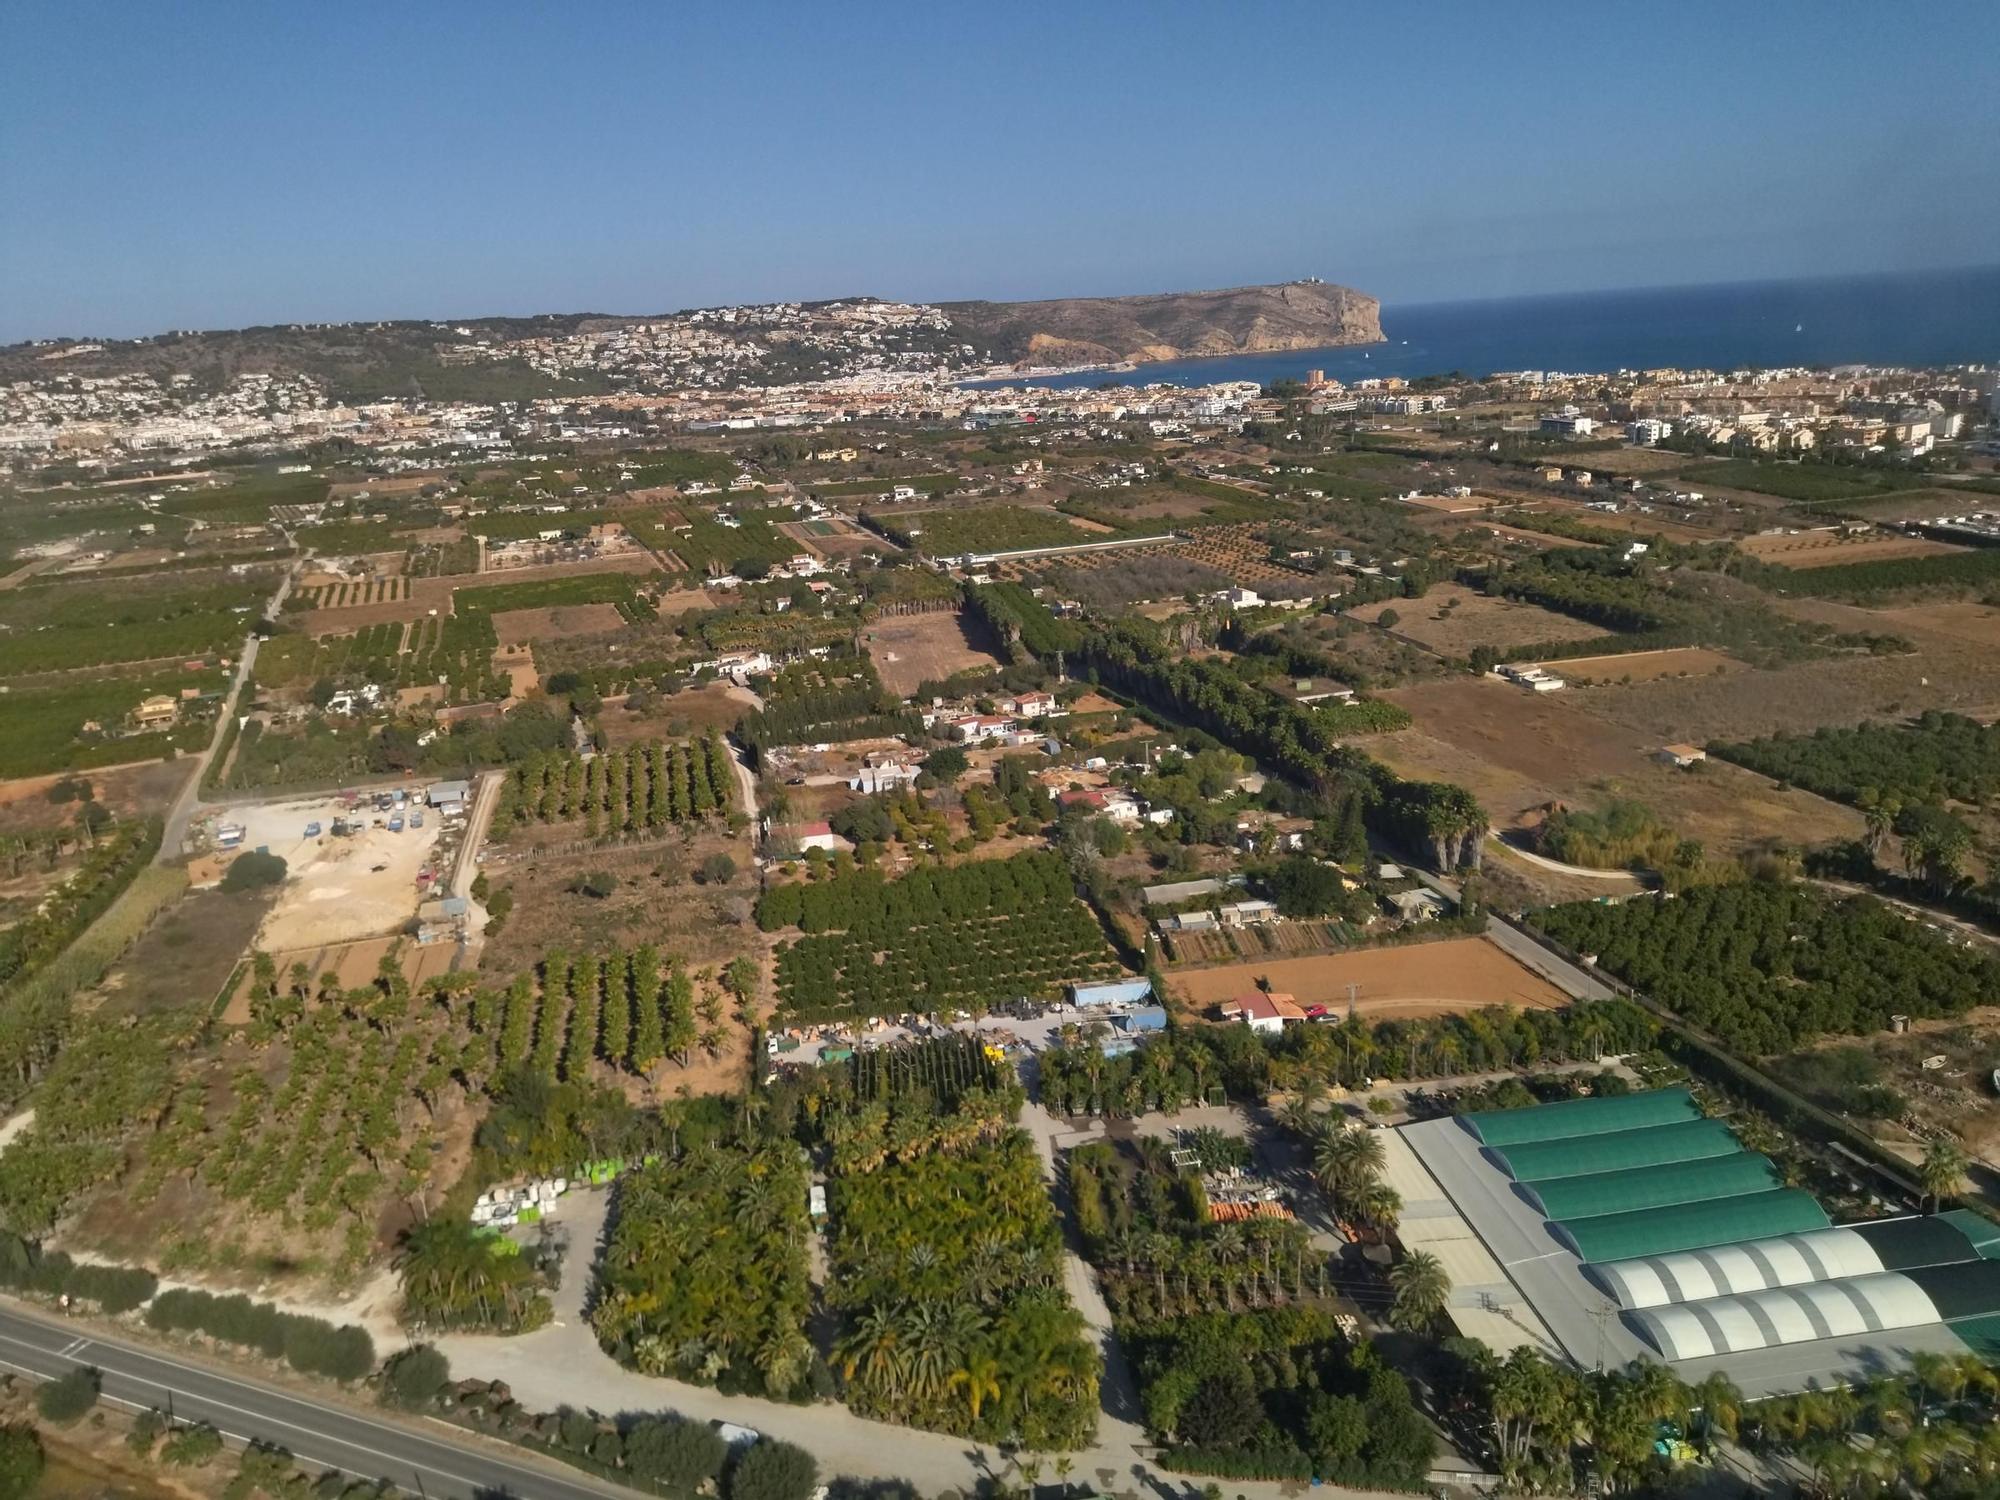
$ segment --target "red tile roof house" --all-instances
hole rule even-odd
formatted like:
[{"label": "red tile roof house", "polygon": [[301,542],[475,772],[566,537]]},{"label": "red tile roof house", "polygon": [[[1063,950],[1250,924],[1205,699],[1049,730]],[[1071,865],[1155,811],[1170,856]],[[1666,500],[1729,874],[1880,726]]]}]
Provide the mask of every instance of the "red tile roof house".
[{"label": "red tile roof house", "polygon": [[1219,1008],[1223,1018],[1240,1021],[1255,1031],[1268,1034],[1281,1032],[1286,1024],[1305,1021],[1305,1014],[1290,994],[1254,992],[1223,1003]]}]

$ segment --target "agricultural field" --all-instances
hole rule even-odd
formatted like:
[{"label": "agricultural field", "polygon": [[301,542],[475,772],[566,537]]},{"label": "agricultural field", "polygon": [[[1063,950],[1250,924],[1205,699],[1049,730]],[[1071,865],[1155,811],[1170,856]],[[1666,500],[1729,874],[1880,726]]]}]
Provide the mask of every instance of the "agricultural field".
[{"label": "agricultural field", "polygon": [[899,697],[909,697],[921,682],[942,680],[958,672],[999,666],[1000,660],[986,644],[976,639],[978,628],[970,616],[954,611],[941,611],[937,613],[881,617],[869,622],[861,638],[885,689]]},{"label": "agricultural field", "polygon": [[987,553],[1074,545],[1099,539],[1100,533],[1092,533],[1056,511],[1035,507],[999,505],[945,509],[862,512],[864,520],[901,545],[931,556],[952,556],[968,553]]},{"label": "agricultural field", "polygon": [[493,818],[493,837],[502,837],[518,823],[585,823],[588,835],[662,828],[669,824],[727,815],[738,802],[734,760],[722,738],[712,733],[700,739],[673,743],[659,740],[612,750],[586,760],[572,752],[537,755],[512,769]]},{"label": "agricultural field", "polygon": [[[1764,779],[1715,763],[1691,772],[1659,764],[1653,758],[1663,742],[1684,737],[1685,727],[1655,738],[1600,717],[1572,691],[1540,695],[1490,679],[1457,677],[1387,691],[1384,697],[1413,714],[1414,727],[1369,740],[1369,752],[1404,776],[1465,785],[1501,828],[1524,825],[1549,804],[1592,805],[1615,797],[1642,803],[1684,837],[1699,840],[1711,854],[1734,855],[1771,846],[1812,846],[1860,836],[1859,815],[1804,792],[1781,790]],[[1615,691],[1644,691],[1681,684],[1664,682]],[[1747,681],[1762,674],[1742,673],[1721,681]]]},{"label": "agricultural field", "polygon": [[[572,955],[552,950],[538,971],[497,989],[462,980],[419,992],[409,986],[393,953],[369,982],[343,991],[331,970],[314,982],[301,963],[283,971],[267,959],[255,969],[247,1026],[228,1028],[184,1061],[161,1062],[145,1084],[165,1113],[130,1158],[93,1163],[99,1183],[72,1231],[77,1242],[134,1259],[183,1256],[212,1265],[225,1245],[241,1257],[273,1253],[298,1270],[351,1277],[379,1255],[414,1214],[409,1197],[439,1191],[459,1173],[484,1092],[518,1070],[549,1080],[642,1078],[699,1045],[702,1000],[688,972],[643,947],[630,953]],[[99,1115],[136,1102],[128,1093],[110,1100]]]},{"label": "agricultural field", "polygon": [[[1590,714],[1658,742],[1738,740],[1779,732],[1804,732],[1871,719],[1900,718],[1934,708],[1980,716],[2000,709],[2000,611],[1969,603],[1868,610],[1821,600],[1786,600],[1778,608],[1815,628],[1900,637],[1916,648],[1916,654],[1845,655],[1717,676],[1586,687],[1573,700]],[[1566,676],[1570,663],[1558,661],[1551,668]]]},{"label": "agricultural field", "polygon": [[[227,674],[217,668],[206,667],[97,677],[56,677],[31,684],[13,683],[0,696],[0,778],[34,777],[58,771],[129,765],[193,751],[206,744],[215,731],[214,705],[227,685]],[[190,686],[199,694],[171,728],[141,731],[130,717],[143,700],[163,694],[179,699]]]},{"label": "agricultural field", "polygon": [[[451,971],[457,945],[445,942],[418,944],[396,935],[300,949],[274,951],[268,955],[279,972],[297,979],[302,971],[306,986],[315,994],[329,985],[351,990],[374,982],[383,975],[385,961],[396,969],[414,992]],[[220,1013],[223,1025],[248,1026],[254,1022],[253,1004],[262,994],[259,964],[238,963],[234,988],[229,991]],[[241,953],[254,946],[248,937],[232,951]]]},{"label": "agricultural field", "polygon": [[[818,1116],[835,1164],[829,1194],[834,1226],[827,1299],[842,1320],[833,1355],[848,1406],[863,1416],[1050,1452],[1087,1446],[1096,1432],[1101,1359],[1065,1289],[1062,1234],[1033,1144],[1025,1132],[1007,1123],[1019,1100],[984,1090],[968,1090],[945,1103],[922,1087],[890,1097],[822,1105]],[[912,1360],[895,1357],[904,1346],[934,1352]],[[964,1047],[967,1038],[931,1045]]]},{"label": "agricultural field", "polygon": [[505,647],[526,645],[543,640],[558,640],[576,636],[603,634],[629,623],[617,604],[607,602],[565,605],[545,608],[513,610],[497,613],[492,616],[498,646]]},{"label": "agricultural field", "polygon": [[1863,562],[1876,562],[1956,553],[1966,550],[1919,537],[1880,533],[1847,536],[1836,530],[1816,531],[1767,533],[1744,539],[1737,545],[1747,555],[1759,561],[1793,569],[1809,569]]},{"label": "agricultural field", "polygon": [[[771,566],[804,550],[796,540],[780,531],[780,524],[796,519],[796,507],[785,505],[756,509],[743,507],[727,512],[708,511],[688,502],[653,516],[623,518],[634,535],[662,558],[671,558],[698,576],[736,573],[744,567]],[[718,517],[727,513],[736,524],[727,525]]]},{"label": "agricultural field", "polygon": [[877,555],[893,554],[897,550],[894,545],[875,533],[864,530],[842,517],[821,517],[810,520],[780,523],[776,530],[800,543],[799,549],[831,560],[852,559],[871,552]]},{"label": "agricultural field", "polygon": [[399,602],[410,598],[410,579],[398,576],[301,583],[295,594],[309,609],[337,609]]},{"label": "agricultural field", "polygon": [[0,678],[135,662],[236,653],[278,581],[275,572],[261,571],[224,582],[207,583],[122,581],[115,586],[91,582],[35,583],[0,595]]},{"label": "agricultural field", "polygon": [[1229,587],[1233,579],[1219,569],[1191,561],[1184,553],[1186,542],[1166,546],[1142,547],[1042,561],[1026,566],[1009,562],[996,571],[1003,580],[1044,584],[1060,598],[1074,599],[1094,609],[1113,609],[1148,600],[1170,600],[1175,609],[1181,608],[1185,593],[1210,594]]},{"label": "agricultural field", "polygon": [[1620,905],[1572,904],[1534,914],[1533,923],[1575,952],[1596,955],[1599,965],[1747,1057],[1789,1051],[1822,1035],[1865,1035],[1888,1030],[1893,1013],[1920,1019],[1963,1016],[1975,1006],[2000,1004],[2000,962],[1985,947],[1955,947],[1945,936],[1866,896],[1837,899],[1803,886],[1750,881],[1691,890],[1670,901],[1642,899]]},{"label": "agricultural field", "polygon": [[1558,1009],[1568,1004],[1567,996],[1483,937],[1465,937],[1196,969],[1176,969],[1169,977],[1170,989],[1199,1011],[1252,992],[1264,981],[1272,991],[1290,994],[1301,1004],[1328,1004],[1345,1014],[1350,985],[1358,985],[1356,1012],[1364,1018],[1419,1017],[1460,1014],[1497,1004],[1523,1009]]},{"label": "agricultural field", "polygon": [[1930,481],[1920,473],[1873,470],[1853,465],[1757,459],[1731,459],[1694,464],[1679,471],[1681,480],[1704,489],[1722,487],[1773,496],[1802,505],[1832,505],[1873,498],[1926,485]]},{"label": "agricultural field", "polygon": [[778,935],[777,983],[780,1014],[791,1023],[864,1019],[870,1016],[987,1007],[1023,995],[1048,997],[1065,984],[1114,977],[1122,972],[1093,914],[1076,898],[1067,868],[1051,853],[1029,853],[1009,859],[920,871],[889,883],[866,871],[768,888],[757,907],[758,925]]},{"label": "agricultural field", "polygon": [[645,580],[634,577],[631,570],[603,572],[572,572],[558,576],[516,580],[497,584],[456,586],[452,595],[454,615],[465,618],[491,617],[512,612],[552,610],[556,608],[604,604],[615,607],[619,616],[628,622],[655,618],[655,610],[640,589]]},{"label": "agricultural field", "polygon": [[1720,652],[1705,647],[1681,647],[1588,657],[1566,657],[1549,662],[1548,669],[1578,687],[1609,683],[1645,683],[1671,679],[1710,678],[1747,670],[1744,664]]},{"label": "agricultural field", "polygon": [[1981,808],[2000,795],[2000,728],[1955,715],[1931,713],[1905,723],[1869,724],[1841,729],[1822,729],[1809,736],[1779,736],[1744,742],[1717,742],[1712,752],[1769,776],[1851,804],[1882,797],[1901,804],[1958,802]]},{"label": "agricultural field", "polygon": [[1393,618],[1385,627],[1447,657],[1466,657],[1475,646],[1532,645],[1590,639],[1604,634],[1600,628],[1533,604],[1490,596],[1454,582],[1435,585],[1419,600],[1396,599],[1369,604],[1345,612],[1352,618],[1380,625],[1386,613]]},{"label": "agricultural field", "polygon": [[803,1389],[816,1352],[807,1336],[813,1298],[806,1251],[808,1176],[804,1153],[777,1142],[754,1147],[716,1142],[706,1149],[645,1166],[622,1183],[591,1321],[606,1352],[642,1372],[784,1399]]},{"label": "agricultural field", "polygon": [[388,689],[415,690],[450,703],[469,703],[505,697],[508,679],[494,668],[494,653],[498,644],[491,616],[480,614],[435,616],[426,615],[408,624],[393,621],[369,625],[350,635],[285,635],[272,638],[260,649],[256,671],[258,685],[278,689],[328,678],[343,686],[372,681]]},{"label": "agricultural field", "polygon": [[[212,886],[188,891],[174,900],[109,969],[100,982],[76,1003],[78,1012],[92,1017],[95,1024],[117,1024],[129,1018],[168,1014],[181,1007],[224,999],[233,979],[238,989],[248,988],[250,973],[245,957],[276,898],[274,890],[228,891]],[[372,980],[373,966],[355,982]]]}]

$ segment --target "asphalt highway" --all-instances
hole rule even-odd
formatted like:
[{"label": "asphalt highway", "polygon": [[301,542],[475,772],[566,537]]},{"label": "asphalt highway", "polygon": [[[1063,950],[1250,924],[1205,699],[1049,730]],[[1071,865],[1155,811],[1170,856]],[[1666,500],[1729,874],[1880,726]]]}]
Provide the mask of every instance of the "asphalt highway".
[{"label": "asphalt highway", "polygon": [[104,1399],[127,1409],[157,1408],[181,1421],[206,1421],[237,1442],[260,1441],[287,1449],[307,1473],[336,1468],[356,1478],[388,1481],[410,1495],[443,1500],[603,1500],[610,1495],[630,1500],[630,1493],[524,1454],[515,1457],[471,1435],[461,1437],[437,1422],[406,1423],[330,1405],[100,1335],[91,1328],[30,1314],[10,1305],[0,1306],[0,1367],[39,1379],[59,1377],[80,1364],[100,1371]]}]

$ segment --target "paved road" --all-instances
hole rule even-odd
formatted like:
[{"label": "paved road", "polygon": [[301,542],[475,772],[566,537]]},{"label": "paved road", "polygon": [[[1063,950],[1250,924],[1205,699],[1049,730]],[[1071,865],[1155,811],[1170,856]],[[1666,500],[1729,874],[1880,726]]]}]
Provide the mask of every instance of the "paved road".
[{"label": "paved road", "polygon": [[[195,762],[193,772],[166,817],[162,841],[154,863],[164,863],[183,854],[188,828],[201,807],[200,787],[228,727],[235,715],[241,695],[251,676],[261,640],[253,630],[246,638],[231,685],[218,717],[215,732]],[[291,563],[265,610],[264,617],[277,620],[302,565],[302,560]]]},{"label": "paved road", "polygon": [[287,1448],[307,1471],[334,1468],[365,1480],[385,1479],[408,1494],[457,1500],[491,1500],[498,1496],[532,1497],[536,1500],[629,1500],[629,1493],[468,1434],[460,1435],[438,1423],[408,1424],[287,1392],[96,1334],[93,1329],[0,1305],[0,1367],[40,1379],[58,1376],[81,1364],[101,1371],[104,1398],[128,1409],[169,1409],[178,1419],[208,1421],[236,1441],[260,1440]]}]

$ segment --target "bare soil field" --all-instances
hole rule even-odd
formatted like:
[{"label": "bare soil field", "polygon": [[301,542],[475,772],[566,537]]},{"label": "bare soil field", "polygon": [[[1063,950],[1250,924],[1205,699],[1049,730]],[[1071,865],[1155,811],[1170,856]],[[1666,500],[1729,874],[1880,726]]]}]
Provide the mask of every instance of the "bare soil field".
[{"label": "bare soil field", "polygon": [[[1904,1034],[1868,1037],[1865,1048],[1881,1066],[1880,1082],[1900,1094],[1909,1106],[1905,1118],[1931,1134],[1946,1132],[1959,1136],[1970,1153],[1991,1165],[2000,1164],[2000,1101],[1989,1084],[1989,1073],[2000,1056],[2000,1011],[1981,1007],[1956,1020],[1918,1021]],[[1917,1139],[1902,1122],[1856,1122],[1891,1148],[1908,1148]],[[1790,1074],[1798,1059],[1812,1052],[1837,1052],[1857,1046],[1853,1039],[1829,1038],[1822,1044],[1779,1062],[1779,1076]],[[1943,1056],[1944,1066],[1925,1070],[1923,1060]]]},{"label": "bare soil field", "polygon": [[229,892],[207,889],[189,892],[164,913],[114,967],[85,1007],[101,1021],[204,1004],[216,998],[240,963],[244,964],[256,933],[275,900],[273,892]]},{"label": "bare soil field", "polygon": [[1647,682],[1670,678],[1707,677],[1748,669],[1744,663],[1710,648],[1671,648],[1651,651],[1553,660],[1547,664],[1549,671],[1575,684],[1596,684],[1626,681]]},{"label": "bare soil field", "polygon": [[1884,629],[1916,639],[1920,637],[1943,637],[1964,642],[1985,651],[2000,652],[2000,608],[1972,602],[1938,602],[1881,609],[1856,610],[1852,612],[1880,621]]},{"label": "bare soil field", "polygon": [[609,700],[601,719],[610,748],[614,749],[664,738],[679,738],[711,728],[729,729],[751,708],[744,691],[726,683],[711,683],[670,694],[651,696],[643,712],[632,713],[624,700]]},{"label": "bare soil field", "polygon": [[516,700],[526,698],[538,688],[540,679],[539,669],[535,665],[531,648],[524,644],[497,648],[492,657],[492,665],[495,672],[505,674],[509,680],[509,699]]},{"label": "bare soil field", "polygon": [[1452,515],[1475,514],[1494,502],[1492,498],[1476,494],[1471,496],[1458,496],[1422,494],[1406,497],[1403,503],[1422,510]]},{"label": "bare soil field", "polygon": [[[352,943],[278,951],[271,954],[281,978],[288,978],[294,963],[305,963],[312,991],[316,994],[323,974],[333,971],[344,989],[360,988],[375,981],[383,956],[395,951],[399,967],[414,990],[430,979],[449,972],[457,946],[452,943],[419,944],[409,938],[381,937]],[[246,966],[220,1017],[225,1025],[239,1026],[250,1024],[249,997],[255,975]]]},{"label": "bare soil field", "polygon": [[805,549],[830,560],[856,557],[869,550],[884,554],[895,554],[901,550],[881,536],[863,529],[843,517],[822,517],[810,521],[778,523],[777,530],[800,542]]},{"label": "bare soil field", "polygon": [[1636,894],[1647,888],[1636,876],[1612,874],[1587,876],[1575,875],[1531,862],[1499,840],[1487,840],[1482,861],[1481,884],[1489,904],[1498,909],[1518,912],[1569,901]]},{"label": "bare soil field", "polygon": [[1469,937],[1174,972],[1169,987],[1201,1010],[1256,989],[1263,979],[1273,991],[1290,994],[1301,1004],[1337,1005],[1344,1015],[1350,983],[1359,986],[1357,1010],[1362,1016],[1401,1017],[1453,1014],[1497,1004],[1536,1009],[1558,1009],[1568,1004],[1567,996],[1484,938]]},{"label": "bare soil field", "polygon": [[[1494,680],[1458,677],[1388,691],[1384,696],[1409,710],[1417,721],[1411,729],[1369,738],[1368,750],[1405,776],[1458,782],[1472,790],[1499,828],[1519,825],[1553,801],[1590,808],[1615,797],[1641,801],[1683,836],[1700,840],[1714,854],[1735,854],[1779,844],[1812,845],[1860,836],[1864,827],[1859,813],[1798,790],[1781,790],[1764,778],[1712,760],[1693,772],[1659,764],[1652,756],[1664,741],[1688,738],[1684,727],[1656,736],[1598,718],[1568,693],[1537,695]],[[1739,681],[1752,675],[1744,672],[1720,680]]]},{"label": "bare soil field", "polygon": [[1455,582],[1435,586],[1420,600],[1392,600],[1366,605],[1347,612],[1351,618],[1377,624],[1385,610],[1397,614],[1394,632],[1441,654],[1463,657],[1481,643],[1498,647],[1576,641],[1603,635],[1603,629],[1532,604],[1486,596]]},{"label": "bare soil field", "polygon": [[[419,902],[418,873],[433,862],[443,820],[432,815],[423,828],[406,828],[399,833],[371,825],[356,835],[336,839],[326,832],[308,839],[302,830],[313,821],[329,829],[334,818],[343,815],[343,805],[337,797],[303,797],[228,808],[226,819],[244,826],[243,849],[265,848],[288,861],[288,876],[258,938],[265,950],[316,948],[392,933],[415,914]],[[352,815],[372,819],[387,817],[363,806]]]},{"label": "bare soil field", "polygon": [[491,616],[501,647],[521,645],[538,640],[554,640],[583,635],[598,634],[620,629],[625,622],[614,604],[598,603],[499,612]]},{"label": "bare soil field", "polygon": [[1796,732],[1943,709],[1979,717],[1990,717],[2000,706],[2000,612],[1969,604],[1943,604],[1874,611],[1820,600],[1780,600],[1776,607],[1787,614],[1855,633],[1895,634],[1915,644],[1917,655],[1842,656],[1767,670],[1750,670],[1709,677],[1574,689],[1574,703],[1598,718],[1630,728],[1655,742],[1751,738],[1783,730]]},{"label": "bare soil field", "polygon": [[77,809],[76,803],[50,803],[46,794],[57,782],[76,776],[89,781],[98,800],[121,815],[162,810],[171,803],[192,770],[192,759],[176,761],[156,760],[0,782],[0,833],[16,833],[73,825]]},{"label": "bare soil field", "polygon": [[1738,544],[1745,553],[1762,561],[1793,569],[1816,568],[1848,563],[1882,561],[1961,552],[1966,549],[1922,538],[1897,535],[1842,536],[1837,532],[1814,531],[1749,537]]},{"label": "bare soil field", "polygon": [[974,636],[979,627],[962,614],[947,612],[881,618],[868,624],[862,640],[886,689],[905,698],[923,681],[943,679],[958,671],[999,666],[999,658]]},{"label": "bare soil field", "polygon": [[1906,491],[1844,503],[1837,509],[1878,521],[1932,520],[1942,516],[1961,514],[1971,511],[2000,509],[2000,496],[1941,484],[1937,487]]},{"label": "bare soil field", "polygon": [[295,617],[299,628],[314,636],[351,632],[370,625],[393,621],[413,622],[434,611],[441,615],[452,613],[452,595],[457,588],[542,581],[594,573],[649,573],[658,569],[656,560],[642,549],[570,563],[505,568],[496,573],[406,579],[406,592],[401,599],[335,608],[314,608]]}]

